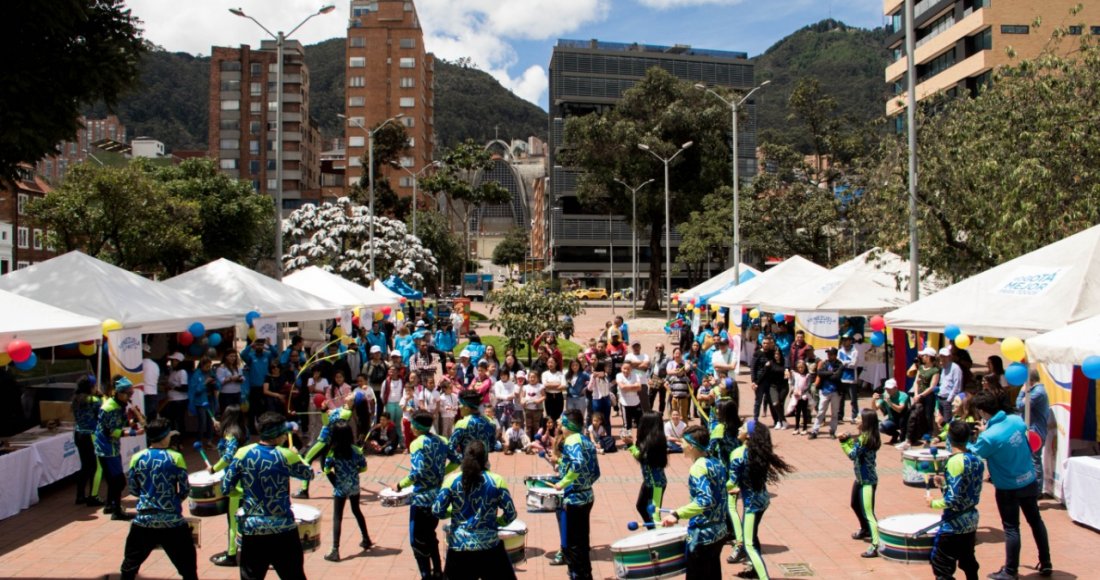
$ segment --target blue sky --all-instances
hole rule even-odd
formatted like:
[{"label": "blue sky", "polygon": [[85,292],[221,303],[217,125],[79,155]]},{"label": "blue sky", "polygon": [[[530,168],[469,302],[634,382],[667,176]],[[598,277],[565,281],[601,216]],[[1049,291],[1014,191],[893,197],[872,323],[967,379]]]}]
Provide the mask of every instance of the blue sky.
[{"label": "blue sky", "polygon": [[[655,44],[688,44],[696,47],[742,51],[754,56],[801,27],[831,17],[853,26],[874,27],[882,25],[881,0],[611,0],[416,0],[416,6],[425,32],[427,49],[448,60],[467,57],[521,97],[546,108],[547,90],[546,71],[553,45],[558,38],[588,39]],[[182,3],[159,0],[131,0],[127,3],[144,24],[145,38],[170,50],[209,55],[211,46],[258,44],[266,35],[250,21],[230,15],[226,8],[238,6],[272,30],[288,30],[323,4],[323,0],[192,0]],[[307,44],[345,35],[350,2],[337,0],[335,12],[314,18],[293,36]]]}]

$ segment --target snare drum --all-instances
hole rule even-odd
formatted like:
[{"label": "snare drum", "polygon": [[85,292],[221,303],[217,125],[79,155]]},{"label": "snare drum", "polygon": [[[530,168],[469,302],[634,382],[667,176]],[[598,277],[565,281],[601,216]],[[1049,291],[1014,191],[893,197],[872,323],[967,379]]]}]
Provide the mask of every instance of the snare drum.
[{"label": "snare drum", "polygon": [[935,514],[918,513],[920,514],[904,514],[890,517],[879,521],[880,547],[879,552],[884,558],[895,561],[907,563],[927,563],[930,559],[935,536],[938,528],[934,527],[920,537],[916,537],[916,532],[924,528],[937,523],[941,518]]},{"label": "snare drum", "polygon": [[527,493],[526,508],[528,513],[554,512],[562,505],[563,491],[552,488],[533,486],[528,488]]},{"label": "snare drum", "polygon": [[938,474],[943,474],[945,465],[950,454],[942,449],[934,457],[929,449],[912,449],[904,452],[902,458],[902,472],[903,482],[908,485],[919,486],[925,486],[927,477]]},{"label": "snare drum", "polygon": [[300,504],[292,504],[291,509],[297,525],[303,551],[308,552],[317,550],[321,544],[321,522],[322,514],[320,510],[311,506]]},{"label": "snare drum", "polygon": [[677,526],[642,532],[616,542],[610,546],[617,579],[651,579],[681,576],[687,571],[687,527]]},{"label": "snare drum", "polygon": [[383,488],[379,494],[382,507],[389,508],[395,508],[410,505],[412,497],[413,491],[412,487],[407,487],[396,493],[392,488]]},{"label": "snare drum", "polygon": [[503,543],[509,558],[513,566],[526,560],[525,552],[526,548],[526,537],[528,530],[527,525],[521,520],[517,519],[506,526],[498,529],[498,535]]},{"label": "snare drum", "polygon": [[204,470],[189,474],[188,479],[190,487],[188,506],[190,513],[197,517],[206,517],[222,515],[228,513],[228,498],[222,494],[222,481],[224,477],[224,471],[212,474]]}]

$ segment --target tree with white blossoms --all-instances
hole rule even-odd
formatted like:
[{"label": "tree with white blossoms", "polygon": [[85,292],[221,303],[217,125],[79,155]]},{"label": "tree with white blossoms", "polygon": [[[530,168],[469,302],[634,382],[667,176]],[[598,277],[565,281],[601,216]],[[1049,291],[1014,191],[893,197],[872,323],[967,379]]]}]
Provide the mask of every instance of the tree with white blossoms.
[{"label": "tree with white blossoms", "polygon": [[[353,204],[349,198],[343,196],[334,203],[324,203],[319,206],[307,204],[291,213],[284,222],[284,235],[286,247],[284,266],[287,273],[313,266],[335,273],[353,282],[366,285],[370,283],[370,213],[368,207]],[[429,250],[425,249],[418,238],[409,234],[404,222],[384,217],[377,217],[374,234],[374,250],[376,274],[381,280],[392,273],[415,286],[423,284],[426,276],[434,276],[437,272],[436,259]]]}]

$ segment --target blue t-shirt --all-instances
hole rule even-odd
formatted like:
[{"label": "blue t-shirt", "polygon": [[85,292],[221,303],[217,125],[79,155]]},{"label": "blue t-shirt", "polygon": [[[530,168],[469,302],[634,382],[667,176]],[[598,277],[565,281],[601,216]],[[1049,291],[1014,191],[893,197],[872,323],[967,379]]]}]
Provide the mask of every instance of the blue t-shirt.
[{"label": "blue t-shirt", "polygon": [[969,450],[983,459],[987,460],[991,477],[996,489],[1003,490],[1021,489],[1033,483],[1036,477],[1027,438],[1027,427],[1020,416],[1006,414],[1000,411],[988,421],[986,429],[981,433],[976,441],[968,446]]}]

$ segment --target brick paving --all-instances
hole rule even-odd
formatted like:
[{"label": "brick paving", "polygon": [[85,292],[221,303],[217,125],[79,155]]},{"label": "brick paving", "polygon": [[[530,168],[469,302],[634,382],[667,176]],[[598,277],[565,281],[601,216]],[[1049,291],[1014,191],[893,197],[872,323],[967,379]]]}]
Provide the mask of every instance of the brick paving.
[{"label": "brick paving", "polygon": [[[816,578],[853,578],[881,576],[904,579],[931,578],[927,564],[909,565],[879,559],[867,560],[858,557],[866,545],[848,538],[858,525],[848,505],[852,476],[849,463],[836,442],[826,438],[810,441],[785,431],[773,433],[778,451],[799,470],[772,489],[773,503],[762,521],[760,533],[765,561],[773,578],[783,578],[782,564],[806,564]],[[40,504],[0,523],[0,576],[26,578],[102,578],[106,573],[116,577],[129,524],[111,521],[91,508],[73,506],[72,483],[43,490]],[[306,556],[306,574],[311,578],[416,578],[416,569],[407,538],[407,508],[382,509],[375,493],[404,476],[408,456],[371,457],[363,483],[363,508],[376,549],[358,554],[358,534],[352,514],[345,512],[343,562],[329,563],[321,558],[331,544],[332,491],[326,479],[317,480],[311,490],[313,497],[304,502],[323,510],[323,548]],[[626,523],[639,518],[633,507],[640,482],[640,472],[628,453],[600,455],[602,477],[596,488],[596,501],[592,516],[592,557],[596,578],[614,578],[609,544],[630,535]],[[549,472],[549,466],[538,457],[491,455],[492,469],[508,479],[521,518],[528,526],[526,561],[518,566],[519,578],[566,578],[566,569],[547,565],[557,547],[558,535],[553,515],[525,512],[523,476]],[[1059,503],[1043,499],[1041,509],[1050,534],[1056,578],[1090,578],[1100,566],[1098,532],[1072,523]],[[924,490],[905,486],[900,478],[900,452],[886,447],[879,454],[880,481],[876,514],[880,520],[896,514],[931,512],[924,504]],[[977,554],[983,577],[999,568],[1003,560],[1003,537],[991,486],[986,485],[981,502]],[[203,519],[198,571],[201,578],[237,578],[237,569],[215,568],[206,558],[225,548],[226,520],[219,517]],[[668,471],[670,483],[664,507],[675,507],[687,502],[686,478],[689,462],[681,455],[672,455]],[[154,552],[142,569],[142,578],[175,578],[174,568],[161,551]],[[578,323],[578,337],[590,336],[611,313],[608,308],[590,308]],[[1025,565],[1037,563],[1035,547],[1025,523],[1021,561]],[[638,331],[647,353],[664,334]],[[742,567],[723,563],[724,576],[729,577]],[[199,470],[202,461],[189,454],[189,466]],[[742,396],[742,414],[749,412],[750,397]],[[133,510],[133,497],[123,500]],[[1034,571],[1021,577],[1039,577]]]}]

